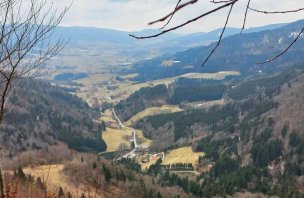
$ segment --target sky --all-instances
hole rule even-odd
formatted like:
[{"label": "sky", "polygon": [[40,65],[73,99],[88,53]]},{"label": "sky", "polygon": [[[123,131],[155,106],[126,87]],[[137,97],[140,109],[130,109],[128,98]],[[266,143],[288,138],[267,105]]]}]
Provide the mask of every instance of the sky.
[{"label": "sky", "polygon": [[[139,31],[145,29],[158,29],[163,24],[158,24],[151,26],[147,26],[148,22],[155,20],[165,15],[174,9],[177,0],[53,0],[56,7],[61,8],[65,5],[69,5],[73,1],[72,6],[65,17],[61,25],[66,26],[84,26],[106,28],[128,31]],[[304,11],[297,13],[290,14],[268,15],[256,13],[249,11],[247,23],[247,27],[255,27],[269,24],[290,22],[304,18]],[[212,30],[223,26],[228,9],[227,7],[225,10],[213,14],[206,18],[200,20],[177,31],[179,33],[204,32]],[[302,7],[304,7],[304,0],[251,0],[251,7],[262,10],[277,11]],[[184,9],[174,17],[170,27],[186,21],[214,7],[209,0],[199,0],[199,2]],[[228,26],[233,27],[241,27],[243,22],[244,13],[246,8],[247,0],[240,0],[238,4],[234,7],[230,22]],[[185,3],[187,0],[183,0]]]}]

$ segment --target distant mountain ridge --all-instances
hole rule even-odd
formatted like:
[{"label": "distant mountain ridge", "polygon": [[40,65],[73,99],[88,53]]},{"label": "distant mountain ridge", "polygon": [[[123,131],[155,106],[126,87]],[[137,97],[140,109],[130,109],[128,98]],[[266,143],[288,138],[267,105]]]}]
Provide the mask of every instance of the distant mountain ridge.
[{"label": "distant mountain ridge", "polygon": [[[160,31],[156,29],[146,29],[141,31],[133,32],[129,32],[110,29],[103,28],[85,27],[76,26],[70,27],[65,27],[61,26],[56,29],[54,38],[56,39],[62,36],[67,39],[69,39],[68,47],[75,46],[80,46],[86,43],[109,43],[123,45],[134,45],[150,47],[157,48],[166,48],[171,50],[176,49],[176,51],[180,50],[184,50],[194,46],[207,45],[216,40],[221,29],[217,29],[209,32],[205,32],[186,34],[169,33],[161,36],[157,38],[144,40],[138,40],[133,38],[128,35],[133,34],[143,36],[154,34]],[[284,24],[277,24],[254,28],[250,28],[245,30],[245,32],[254,32],[264,30],[269,30],[278,27],[282,26]],[[242,30],[239,28],[227,28],[225,36],[229,36],[237,34]]]},{"label": "distant mountain ridge", "polygon": [[[282,52],[293,40],[295,35],[301,30],[304,25],[304,19],[296,22],[288,24],[284,26],[272,26],[274,29],[257,32],[250,30],[249,33],[237,34],[227,37],[222,40],[221,44],[217,50],[213,55],[204,68],[201,67],[203,61],[214,47],[215,43],[208,46],[195,47],[182,52],[178,52],[172,55],[166,55],[149,60],[136,63],[132,71],[129,72],[140,74],[133,80],[142,81],[147,81],[180,75],[192,72],[217,72],[225,70],[235,70],[239,71],[243,74],[251,73],[266,72],[277,69],[290,65],[302,62],[303,48],[304,41],[302,38],[283,56],[276,61],[268,64],[257,64],[258,62],[265,61]],[[172,60],[175,63],[169,66],[164,66],[164,62]]]}]

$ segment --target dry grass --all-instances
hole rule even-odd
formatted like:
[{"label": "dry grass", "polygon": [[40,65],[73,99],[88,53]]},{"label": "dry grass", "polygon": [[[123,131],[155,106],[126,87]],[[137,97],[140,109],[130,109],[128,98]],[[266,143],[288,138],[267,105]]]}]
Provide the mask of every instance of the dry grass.
[{"label": "dry grass", "polygon": [[[51,192],[58,192],[59,188],[62,187],[62,188],[65,193],[70,192],[73,197],[81,197],[82,193],[86,195],[86,197],[91,197],[91,195],[95,192],[93,187],[88,185],[81,184],[77,184],[77,187],[73,182],[75,181],[71,181],[68,176],[65,175],[63,171],[64,167],[64,165],[44,165],[42,166],[32,167],[24,169],[24,173],[28,175],[31,175],[35,177],[40,177],[42,182],[46,186],[48,191]],[[104,196],[96,196],[99,197],[106,197]]]},{"label": "dry grass", "polygon": [[193,152],[191,147],[182,147],[171,151],[167,154],[166,154],[163,164],[167,164],[182,163],[192,163],[195,167],[198,163],[198,160],[199,156],[202,156],[206,154],[202,152]]},{"label": "dry grass", "polygon": [[31,175],[35,177],[40,177],[42,182],[43,183],[47,185],[48,191],[50,191],[54,192],[58,191],[59,187],[62,187],[65,192],[69,192],[74,195],[78,195],[78,189],[70,183],[68,177],[63,174],[64,165],[45,165],[41,166],[26,168],[23,170],[26,175]]},{"label": "dry grass", "polygon": [[127,129],[117,129],[107,128],[105,132],[102,133],[102,137],[105,142],[106,142],[107,148],[107,152],[109,152],[118,151],[121,144],[125,144],[129,146],[130,146],[130,142],[124,138],[127,136],[130,136],[131,134],[131,130]]},{"label": "dry grass", "polygon": [[111,122],[109,121],[115,122],[115,121],[112,116],[112,111],[113,110],[109,109],[107,110],[103,113],[103,114],[101,118],[102,121],[107,122]]},{"label": "dry grass", "polygon": [[148,116],[157,115],[161,114],[172,113],[182,111],[178,106],[174,106],[164,105],[165,106],[158,107],[154,107],[148,108],[141,112],[140,112],[129,119],[126,123],[127,126],[131,126],[134,122],[135,123],[140,120]]}]

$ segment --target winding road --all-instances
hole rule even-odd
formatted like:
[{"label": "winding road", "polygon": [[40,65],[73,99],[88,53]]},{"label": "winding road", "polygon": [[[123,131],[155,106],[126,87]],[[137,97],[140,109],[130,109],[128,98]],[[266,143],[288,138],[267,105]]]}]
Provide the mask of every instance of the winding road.
[{"label": "winding road", "polygon": [[115,112],[114,108],[112,108],[112,113],[119,126],[122,128],[125,128],[131,130],[133,138],[131,141],[132,142],[134,142],[134,149],[128,153],[123,156],[122,158],[134,158],[136,156],[135,152],[138,146],[137,144],[136,135],[136,131],[133,129],[129,127],[126,127],[117,116]]}]

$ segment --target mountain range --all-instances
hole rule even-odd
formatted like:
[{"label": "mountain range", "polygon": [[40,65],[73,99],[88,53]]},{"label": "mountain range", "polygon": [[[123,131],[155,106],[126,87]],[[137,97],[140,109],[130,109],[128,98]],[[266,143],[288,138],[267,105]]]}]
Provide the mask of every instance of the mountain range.
[{"label": "mountain range", "polygon": [[[303,46],[303,35],[289,51],[277,60],[268,64],[258,64],[256,63],[265,61],[277,55],[287,48],[297,35],[304,25],[304,20],[299,21],[282,26],[272,26],[274,29],[265,30],[257,32],[249,31],[249,33],[237,34],[224,38],[218,48],[204,68],[201,67],[204,60],[209,54],[216,44],[215,42],[207,46],[194,47],[184,51],[162,56],[152,59],[143,61],[136,63],[130,72],[139,74],[133,79],[139,81],[147,81],[180,75],[192,72],[216,72],[228,70],[233,70],[240,71],[243,75],[256,73],[273,71],[280,68],[302,62]],[[168,65],[168,61],[172,63]]]}]

